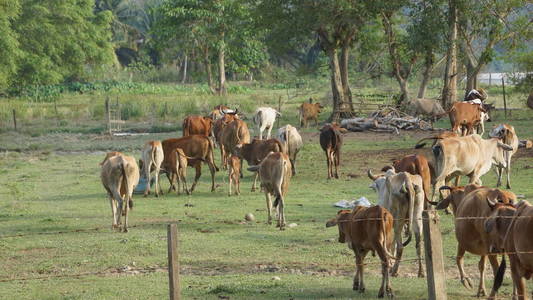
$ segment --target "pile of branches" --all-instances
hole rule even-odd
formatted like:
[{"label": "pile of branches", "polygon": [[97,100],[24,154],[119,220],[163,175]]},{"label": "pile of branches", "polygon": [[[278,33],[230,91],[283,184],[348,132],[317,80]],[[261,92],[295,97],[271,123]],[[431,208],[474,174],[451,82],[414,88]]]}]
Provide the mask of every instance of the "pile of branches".
[{"label": "pile of branches", "polygon": [[345,128],[348,130],[356,132],[366,131],[394,133],[399,134],[399,129],[408,130],[416,129],[427,130],[432,130],[431,124],[419,118],[411,116],[398,110],[398,109],[391,107],[387,107],[370,114],[368,118],[360,117],[341,120],[341,127]]}]

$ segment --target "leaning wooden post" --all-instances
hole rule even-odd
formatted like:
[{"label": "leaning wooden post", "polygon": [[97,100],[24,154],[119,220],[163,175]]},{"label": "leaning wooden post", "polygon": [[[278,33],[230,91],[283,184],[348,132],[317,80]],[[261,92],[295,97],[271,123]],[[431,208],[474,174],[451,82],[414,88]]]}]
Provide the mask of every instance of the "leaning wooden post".
[{"label": "leaning wooden post", "polygon": [[16,111],[17,110],[13,109],[13,122],[15,131],[17,131],[17,126],[16,115]]},{"label": "leaning wooden post", "polygon": [[178,243],[177,228],[177,224],[169,224],[167,230],[168,254],[168,263],[169,285],[169,290],[170,300],[180,300],[180,289],[179,272],[178,249],[177,251]]},{"label": "leaning wooden post", "polygon": [[111,125],[111,115],[110,108],[109,97],[106,97],[105,102],[105,110],[107,127],[108,133],[111,137],[112,134]]},{"label": "leaning wooden post", "polygon": [[506,120],[507,118],[507,112],[506,97],[505,86],[504,77],[502,74],[502,80],[501,78],[502,82],[503,95],[504,109],[504,113]]},{"label": "leaning wooden post", "polygon": [[423,211],[423,223],[425,256],[428,291],[428,300],[447,300],[445,276],[442,241],[439,225],[439,217],[436,211]]}]

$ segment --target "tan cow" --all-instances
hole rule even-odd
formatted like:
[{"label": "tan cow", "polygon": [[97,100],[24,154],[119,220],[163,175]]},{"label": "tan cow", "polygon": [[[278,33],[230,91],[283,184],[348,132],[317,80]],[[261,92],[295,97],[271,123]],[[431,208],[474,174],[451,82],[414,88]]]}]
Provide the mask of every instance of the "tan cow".
[{"label": "tan cow", "polygon": [[247,124],[243,121],[239,119],[235,119],[225,126],[220,133],[221,149],[222,163],[227,166],[227,162],[230,156],[235,153],[236,147],[239,145],[250,143],[250,133]]},{"label": "tan cow", "polygon": [[110,202],[113,217],[112,228],[119,228],[121,224],[121,215],[124,215],[124,222],[122,230],[124,232],[128,232],[128,212],[133,206],[133,201],[132,197],[133,191],[139,180],[139,170],[135,158],[121,154],[106,157],[101,168],[101,180],[104,187],[107,192]]},{"label": "tan cow", "polygon": [[[531,238],[531,232],[533,232],[533,206],[523,199],[514,207],[510,205],[503,205],[499,203],[492,202],[488,204],[494,206],[493,213],[490,218],[485,221],[485,230],[491,237],[491,241],[493,246],[497,252],[504,252],[508,253],[511,269],[511,273],[514,286],[513,295],[513,299],[524,300],[529,299],[528,293],[526,289],[526,280],[530,280],[533,273],[533,241]],[[494,299],[497,291],[501,285],[505,272],[506,266],[504,258],[495,277],[494,285],[489,299]]]},{"label": "tan cow", "polygon": [[299,115],[300,127],[304,127],[308,128],[308,121],[310,120],[314,120],[315,122],[315,126],[318,126],[318,116],[321,111],[323,107],[320,103],[303,103],[299,108]]},{"label": "tan cow", "polygon": [[513,148],[503,143],[498,138],[482,139],[477,133],[472,135],[460,137],[452,137],[440,140],[433,146],[432,150],[434,157],[436,178],[433,188],[433,195],[442,186],[456,176],[464,175],[469,177],[469,183],[475,183],[481,185],[480,177],[488,172],[493,164],[500,166],[505,165],[504,152],[513,150]]},{"label": "tan cow", "polygon": [[228,196],[231,196],[232,192],[232,186],[234,186],[235,194],[236,195],[240,195],[240,181],[241,165],[241,161],[239,157],[235,155],[233,155],[229,158],[228,177],[229,184],[228,191]]},{"label": "tan cow", "polygon": [[106,153],[106,156],[105,156],[103,161],[100,163],[98,164],[101,166],[110,158],[117,155],[123,155],[123,153],[118,151],[113,151]]},{"label": "tan cow", "polygon": [[293,177],[296,173],[295,165],[296,163],[296,157],[301,148],[303,147],[303,143],[301,135],[298,132],[296,128],[290,125],[286,125],[286,126],[279,128],[277,133],[277,137],[279,141],[283,144],[285,149],[288,153],[291,163]]},{"label": "tan cow", "polygon": [[272,219],[271,215],[272,207],[271,197],[274,196],[275,200],[272,206],[277,209],[277,226],[281,230],[285,230],[285,213],[284,215],[285,198],[291,178],[291,166],[289,158],[285,153],[277,152],[271,152],[263,159],[259,165],[251,166],[247,170],[254,172],[258,172],[261,181],[261,185],[263,188],[265,193],[268,213],[268,224],[272,224]]},{"label": "tan cow", "polygon": [[[253,139],[251,143],[240,144],[236,146],[234,153],[240,158],[246,160],[249,166],[257,165],[271,152],[285,152],[282,144],[276,139],[269,139],[265,140]],[[255,191],[257,186],[257,180],[260,173],[256,173],[254,179],[251,191]]]},{"label": "tan cow", "polygon": [[367,207],[357,206],[352,211],[348,210],[340,210],[335,218],[331,219],[326,224],[326,228],[337,225],[339,230],[339,237],[338,241],[341,243],[347,243],[349,248],[353,250],[356,258],[356,270],[353,282],[353,289],[364,293],[365,289],[363,276],[364,260],[369,251],[376,252],[381,260],[382,266],[382,281],[380,289],[378,293],[379,298],[384,297],[385,293],[391,298],[394,296],[390,286],[389,271],[390,258],[394,258],[391,254],[393,217],[388,210],[380,206]]},{"label": "tan cow", "polygon": [[159,179],[159,175],[162,163],[164,159],[164,155],[162,145],[160,141],[150,141],[146,142],[142,150],[141,159],[142,164],[141,167],[141,172],[147,180],[146,188],[144,194],[145,198],[150,192],[150,188],[151,176],[152,167],[155,172],[155,196],[158,197],[161,190]]},{"label": "tan cow", "polygon": [[[477,293],[477,297],[486,296],[484,279],[486,259],[488,257],[495,275],[498,267],[497,259],[495,255],[490,255],[490,238],[485,229],[485,220],[492,214],[492,207],[487,203],[492,202],[511,203],[516,200],[516,195],[512,192],[484,187],[477,188],[473,185],[471,193],[465,193],[463,199],[456,195],[453,207],[455,206],[454,212],[455,218],[455,234],[458,242],[456,260],[460,275],[461,282],[466,288],[470,289],[473,287],[470,279],[465,274],[463,263],[464,255],[466,251],[481,256],[478,266],[480,273],[480,281]],[[452,201],[447,201],[447,203],[437,205],[437,209],[443,209]]]},{"label": "tan cow", "polygon": [[164,140],[162,143],[164,158],[162,165],[163,168],[166,172],[172,189],[176,189],[173,183],[175,176],[179,175],[172,172],[174,171],[177,165],[176,158],[177,158],[176,149],[180,147],[188,158],[188,165],[195,168],[196,171],[195,180],[189,192],[192,193],[201,175],[201,166],[202,162],[207,163],[211,174],[212,184],[211,191],[215,191],[215,173],[218,169],[214,162],[213,143],[209,138],[199,135],[192,135],[176,139],[175,138]]},{"label": "tan cow", "polygon": [[509,189],[511,188],[510,181],[511,161],[511,157],[515,154],[518,149],[519,144],[519,140],[512,125],[504,124],[494,125],[493,130],[489,133],[489,137],[493,138],[497,138],[501,139],[503,143],[507,145],[512,147],[512,151],[505,151],[503,155],[504,155],[504,163],[500,165],[497,165],[498,180],[497,184],[498,188],[501,184],[501,180],[503,173],[504,168],[507,174],[507,183],[506,187]]}]

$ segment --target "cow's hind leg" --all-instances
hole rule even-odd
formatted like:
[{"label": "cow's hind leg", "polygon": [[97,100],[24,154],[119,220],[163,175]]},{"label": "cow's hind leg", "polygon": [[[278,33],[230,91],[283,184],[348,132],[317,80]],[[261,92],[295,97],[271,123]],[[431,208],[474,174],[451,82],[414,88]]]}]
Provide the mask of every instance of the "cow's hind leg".
[{"label": "cow's hind leg", "polygon": [[267,205],[267,209],[268,217],[267,222],[270,226],[272,223],[272,215],[271,217],[272,210],[272,206],[271,197],[269,193],[268,193],[265,188],[266,203]]},{"label": "cow's hind leg", "polygon": [[393,292],[391,286],[390,288],[389,269],[389,258],[387,254],[386,249],[383,248],[384,243],[379,243],[381,244],[374,245],[374,249],[376,249],[376,251],[381,261],[382,265],[382,281],[380,289],[378,293],[378,298],[383,298],[385,294],[386,293],[388,297],[394,297]]},{"label": "cow's hind leg", "polygon": [[211,178],[212,182],[211,192],[214,192],[215,190],[215,179],[216,167],[214,161],[215,160],[208,160],[207,163],[211,174]]},{"label": "cow's hind leg", "polygon": [[332,168],[331,163],[332,165],[331,156],[331,150],[328,148],[326,151],[327,164],[328,174],[328,179],[331,179],[332,175]]},{"label": "cow's hind leg", "polygon": [[478,265],[478,267],[480,274],[480,281],[477,294],[477,297],[484,297],[486,296],[485,285],[485,269],[487,256],[486,255],[482,255],[480,258]]},{"label": "cow's hind leg", "polygon": [[254,179],[251,191],[254,192],[256,191],[257,187],[257,182],[259,175],[259,173],[257,172],[255,172]]},{"label": "cow's hind leg", "polygon": [[112,229],[118,228],[117,227],[117,201],[110,195],[108,195],[112,212],[113,221],[112,224]]},{"label": "cow's hind leg", "polygon": [[396,277],[398,276],[399,263],[400,263],[403,251],[403,247],[402,240],[401,236],[404,223],[395,221],[394,224],[394,241],[396,244],[396,259],[393,267],[391,270],[391,276]]},{"label": "cow's hind leg", "polygon": [[128,232],[128,217],[129,207],[129,203],[131,200],[131,196],[127,195],[123,198],[128,200],[124,202],[123,210],[124,208],[124,219],[123,232]]},{"label": "cow's hind leg", "polygon": [[425,276],[424,270],[422,264],[421,248],[422,248],[421,229],[421,227],[418,232],[415,232],[416,250],[417,257],[418,263],[418,278],[424,278]]},{"label": "cow's hind leg", "polygon": [[190,192],[192,193],[194,190],[201,175],[201,163],[199,162],[197,163],[196,163],[194,167],[195,169],[195,178],[192,186],[191,187]]}]

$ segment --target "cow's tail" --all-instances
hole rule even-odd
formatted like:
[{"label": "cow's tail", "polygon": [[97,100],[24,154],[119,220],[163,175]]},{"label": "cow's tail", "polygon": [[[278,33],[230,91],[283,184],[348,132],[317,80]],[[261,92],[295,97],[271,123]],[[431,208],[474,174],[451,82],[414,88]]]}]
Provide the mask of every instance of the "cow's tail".
[{"label": "cow's tail", "polygon": [[289,138],[290,135],[288,131],[289,130],[289,126],[286,126],[285,129],[285,151],[288,156],[289,154],[289,147],[290,143]]},{"label": "cow's tail", "polygon": [[149,165],[148,166],[148,172],[150,172],[152,162],[155,165],[156,164],[155,155],[157,148],[155,145],[153,147],[152,145],[151,157],[151,161]]},{"label": "cow's tail", "polygon": [[404,247],[409,244],[412,238],[412,230],[415,217],[414,213],[415,209],[415,199],[416,193],[413,184],[411,180],[407,175],[402,186],[402,190],[404,193],[408,193],[409,202],[408,211],[408,218],[409,216],[408,225],[408,238],[403,244]]},{"label": "cow's tail", "polygon": [[189,125],[190,125],[189,122],[189,118],[185,118],[185,120],[183,122],[182,126],[183,136],[186,137],[184,136],[189,136],[189,131],[188,133]]},{"label": "cow's tail", "polygon": [[129,209],[132,209],[133,207],[133,201],[130,195],[131,195],[133,191],[130,191],[130,187],[126,173],[125,169],[125,165],[122,161],[122,163],[120,163],[120,167],[121,173],[123,177],[123,182],[125,185],[126,194],[124,198],[124,200],[128,201],[122,205],[128,205]]},{"label": "cow's tail", "polygon": [[435,163],[434,170],[435,178],[440,178],[440,176],[443,170],[445,161],[442,145],[438,143],[432,147],[432,151],[435,159],[434,158]]},{"label": "cow's tail", "polygon": [[[440,137],[435,137],[435,136],[433,137],[429,137],[423,138],[416,143],[415,145],[415,149],[419,149],[424,147],[427,143],[423,141],[432,140],[434,140],[433,141],[441,139]],[[423,142],[425,143],[422,143]]]},{"label": "cow's tail", "polygon": [[505,255],[503,255],[502,261],[499,267],[495,276],[495,277],[491,294],[491,296],[495,295],[502,284],[506,268],[506,264]]},{"label": "cow's tail", "polygon": [[211,160],[216,171],[218,172],[219,170],[215,162],[214,156],[214,152],[215,146],[214,148],[214,143],[211,138],[210,140],[208,137],[209,145],[208,147],[209,151],[209,160]]},{"label": "cow's tail", "polygon": [[[392,255],[389,251],[388,246],[388,242],[387,238],[388,238],[386,229],[388,224],[387,223],[387,213],[384,208],[380,207],[381,211],[381,222],[383,238],[383,248],[386,255],[389,259],[395,259],[394,255]],[[389,225],[392,227],[392,224]]]},{"label": "cow's tail", "polygon": [[282,195],[283,185],[285,178],[284,179],[285,173],[286,163],[287,163],[285,159],[281,159],[280,164],[279,170],[281,171],[277,185],[275,186],[276,192],[276,198],[272,206],[276,209],[282,199]]},{"label": "cow's tail", "polygon": [[298,113],[299,119],[300,126],[303,126],[303,108],[301,105],[299,109],[299,115]]}]

